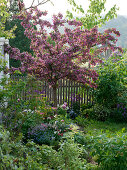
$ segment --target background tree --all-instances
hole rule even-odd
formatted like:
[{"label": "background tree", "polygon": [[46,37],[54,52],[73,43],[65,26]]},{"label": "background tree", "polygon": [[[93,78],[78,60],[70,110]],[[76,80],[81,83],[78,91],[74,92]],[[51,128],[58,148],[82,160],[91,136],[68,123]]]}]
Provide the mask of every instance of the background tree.
[{"label": "background tree", "polygon": [[[23,28],[21,24],[21,20],[17,19],[16,19],[6,22],[6,29],[9,30],[16,25],[17,28],[16,29],[14,32],[15,36],[15,38],[10,39],[9,42],[12,47],[14,47],[18,48],[21,52],[26,51],[30,53],[32,53],[32,50],[30,50],[30,44],[31,40],[26,37],[26,35],[24,35],[24,33],[25,29]],[[18,60],[16,60],[12,58],[10,58],[10,66],[13,67],[19,67],[20,65],[20,61]]]},{"label": "background tree", "polygon": [[8,39],[11,38],[15,37],[14,36],[13,32],[16,28],[17,27],[13,27],[9,30],[5,30],[5,24],[7,20],[10,16],[9,12],[7,8],[7,1],[5,0],[0,0],[0,37],[4,37]]},{"label": "background tree", "polygon": [[[16,25],[16,30],[14,32],[15,36],[16,37],[12,39],[11,38],[9,42],[11,46],[18,48],[21,52],[28,51],[26,52],[32,53],[32,50],[30,50],[30,44],[31,40],[27,38],[24,34],[25,29],[23,28],[21,24],[21,20],[19,19],[14,18],[13,16],[19,13],[20,13],[21,10],[26,10],[24,3],[23,5],[23,0],[15,0],[11,1],[11,0],[9,2],[9,10],[11,17],[7,20],[6,25],[6,30],[10,30],[12,28]],[[39,0],[35,5],[35,0],[33,0],[28,8],[35,8],[35,7],[43,4],[49,1],[51,0],[41,0],[41,1]],[[20,66],[20,61],[18,60],[16,60],[12,58],[10,60],[10,67],[16,67],[16,68]]]},{"label": "background tree", "polygon": [[13,17],[13,15],[18,13],[20,11],[19,6],[19,2],[20,4],[23,3],[23,0],[9,0],[8,3],[9,12]]},{"label": "background tree", "polygon": [[[5,52],[9,52],[10,56],[15,59],[19,59],[21,62],[21,67],[18,69],[22,72],[26,72],[31,74],[37,78],[41,80],[47,81],[49,85],[53,86],[54,100],[54,106],[57,106],[57,96],[56,92],[58,85],[58,80],[60,79],[67,78],[81,83],[86,84],[92,87],[96,87],[94,81],[97,80],[98,75],[97,75],[96,71],[87,67],[81,67],[81,63],[89,63],[92,65],[96,65],[96,63],[101,62],[97,56],[101,53],[106,49],[105,44],[112,50],[118,49],[115,45],[116,41],[114,37],[109,33],[114,33],[119,36],[119,32],[114,29],[106,30],[103,34],[99,33],[96,27],[90,30],[84,29],[86,30],[81,30],[82,23],[76,20],[68,21],[63,18],[62,14],[58,14],[58,16],[54,15],[53,18],[53,24],[46,20],[42,20],[41,17],[46,15],[46,12],[42,12],[36,8],[28,11],[23,11],[21,15],[17,17],[22,21],[22,25],[25,29],[25,34],[30,40],[31,38],[31,43],[30,47],[33,52],[33,56],[27,52],[20,53],[20,51],[14,48],[8,47]],[[65,26],[65,24],[73,25],[76,28],[72,30],[68,28],[64,27],[64,33],[61,34],[59,30],[60,27]],[[38,25],[38,30],[33,27],[33,25]],[[104,45],[99,48],[96,47],[101,44]],[[48,35],[48,30],[49,28],[51,31]],[[14,72],[16,69],[13,69]]]},{"label": "background tree", "polygon": [[[18,19],[14,18],[14,15],[18,14],[19,12],[20,14],[20,9],[19,5],[20,3],[20,7],[23,2],[23,0],[12,0],[14,1],[9,1],[8,8],[9,14],[10,12],[10,17],[8,19],[5,24],[5,28],[6,30],[10,30],[12,28],[16,25],[16,28],[14,32],[15,36],[15,38],[11,38],[9,42],[12,47],[14,47],[18,48],[21,52],[26,51],[31,52],[30,47],[30,41],[24,34],[24,30],[25,30],[21,25],[21,21]],[[16,68],[20,66],[20,61],[18,60],[16,60],[12,58],[11,57],[9,61],[10,63],[10,67],[16,67]],[[23,4],[22,6],[24,6]]]},{"label": "background tree", "polygon": [[51,1],[52,0],[39,0],[35,1],[37,0],[32,0],[32,1],[29,7],[26,8],[24,5],[23,0],[7,0],[8,2],[9,11],[13,13],[11,14],[17,14],[17,12],[24,10],[26,10],[31,8],[35,8],[48,2],[51,2],[53,4]]},{"label": "background tree", "polygon": [[[105,22],[110,20],[111,19],[112,19],[117,16],[117,13],[116,13],[118,9],[115,4],[107,13],[106,11],[105,4],[106,4],[106,0],[89,0],[90,4],[89,3],[89,7],[87,11],[80,5],[76,4],[75,0],[68,0],[69,3],[72,7],[72,11],[79,13],[81,13],[81,17],[76,17],[76,20],[78,20],[82,22],[83,23],[83,27],[89,29],[94,27],[95,26],[99,26],[99,27],[103,25],[104,23],[105,25]],[[69,11],[65,12],[67,13],[67,17],[70,19],[74,18],[73,14],[71,14],[73,13]],[[106,12],[105,16],[103,13],[103,12]]]}]

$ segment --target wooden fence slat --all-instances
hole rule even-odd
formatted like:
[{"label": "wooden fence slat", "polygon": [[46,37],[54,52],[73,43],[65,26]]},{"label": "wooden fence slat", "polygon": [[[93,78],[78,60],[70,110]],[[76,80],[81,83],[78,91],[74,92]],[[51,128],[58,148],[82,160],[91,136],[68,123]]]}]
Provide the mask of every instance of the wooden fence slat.
[{"label": "wooden fence slat", "polygon": [[[84,86],[74,81],[68,80],[69,79],[65,79],[63,80],[59,80],[58,83],[57,96],[58,104],[64,104],[62,103],[67,102],[68,104],[68,106],[72,106],[73,102],[79,102],[79,104],[83,104],[83,103],[87,104],[89,103],[93,104],[93,89],[87,88],[83,91],[85,92],[80,93],[80,88]],[[34,88],[30,81],[26,86],[28,90],[27,93],[25,89],[22,90],[20,97],[25,100],[29,100],[36,95],[36,91],[44,92],[44,95],[46,95],[48,101],[52,101],[53,99],[53,91],[52,86],[50,89],[48,83],[45,81],[41,82],[37,82],[38,84]],[[11,76],[11,80],[13,80],[19,82],[20,80],[21,79],[25,81],[27,78],[28,77],[15,76]],[[15,96],[12,96],[12,99],[14,99],[16,98],[16,94]],[[28,94],[30,91],[30,95]],[[17,96],[18,98],[18,94],[17,92]],[[39,97],[42,98],[42,97],[43,96]]]},{"label": "wooden fence slat", "polygon": [[86,104],[88,104],[88,86],[86,89]]},{"label": "wooden fence slat", "polygon": [[68,104],[70,107],[70,80],[67,80],[68,84]]},{"label": "wooden fence slat", "polygon": [[84,104],[86,104],[86,90],[84,90]]},{"label": "wooden fence slat", "polygon": [[66,93],[65,98],[66,96],[65,100],[67,103],[67,95],[68,97],[67,93],[68,87],[67,83],[67,79],[65,80],[66,82],[66,87],[65,85],[66,89]]},{"label": "wooden fence slat", "polygon": [[58,83],[58,91],[57,89],[58,94],[57,92],[58,96],[57,94],[58,104],[60,104],[60,98],[59,95],[60,95],[59,91],[60,93],[59,89],[60,85],[59,87],[59,80]]},{"label": "wooden fence slat", "polygon": [[78,102],[78,96],[79,98],[78,93],[78,83],[76,83],[76,102]]},{"label": "wooden fence slat", "polygon": [[60,106],[62,103],[62,80],[60,80]]},{"label": "wooden fence slat", "polygon": [[72,108],[73,99],[74,101],[73,90],[73,82],[71,80],[71,87],[70,85],[71,91],[71,106]]},{"label": "wooden fence slat", "polygon": [[63,89],[63,104],[64,102],[64,95],[65,89],[64,91],[65,86],[64,88],[65,82],[64,84],[64,79],[61,81],[63,81],[62,85]]}]

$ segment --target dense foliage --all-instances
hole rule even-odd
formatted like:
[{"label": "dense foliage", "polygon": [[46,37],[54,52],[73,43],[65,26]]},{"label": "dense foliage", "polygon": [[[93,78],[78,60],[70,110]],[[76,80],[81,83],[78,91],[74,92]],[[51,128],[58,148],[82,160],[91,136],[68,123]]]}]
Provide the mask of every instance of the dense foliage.
[{"label": "dense foliage", "polygon": [[98,162],[98,165],[100,165],[101,169],[117,169],[115,170],[123,169],[127,169],[124,167],[127,167],[127,139],[126,135],[127,135],[124,131],[126,129],[122,129],[122,131],[115,133],[117,134],[112,134],[108,132],[100,134],[96,136],[89,135],[85,137],[88,142],[88,146],[90,150],[94,160]]},{"label": "dense foliage", "polygon": [[[95,26],[99,26],[99,27],[103,25],[108,21],[112,19],[117,16],[117,10],[120,9],[115,6],[117,5],[115,5],[108,11],[106,11],[106,0],[89,0],[89,4],[90,2],[88,9],[84,9],[83,6],[77,4],[75,0],[68,0],[69,3],[72,7],[73,12],[80,13],[81,15],[80,17],[76,17],[76,20],[78,20],[82,22],[83,24],[83,28],[91,29],[92,28]],[[74,14],[72,12],[68,11],[67,12],[67,17],[70,19],[74,18]],[[106,12],[104,15],[105,10]]]},{"label": "dense foliage", "polygon": [[116,51],[106,60],[103,59],[103,63],[97,66],[96,69],[99,75],[99,77],[97,81],[97,87],[94,91],[94,106],[88,106],[82,110],[83,115],[86,117],[103,121],[107,120],[122,121],[127,121],[127,77],[126,79],[127,71],[127,66],[126,62],[125,54],[121,55],[118,51]]},{"label": "dense foliage", "polygon": [[[25,29],[22,27],[21,22],[19,19],[15,19],[11,20],[8,20],[6,23],[6,30],[9,30],[16,25],[16,30],[14,31],[15,37],[15,38],[10,39],[9,42],[10,46],[18,48],[21,51],[19,52],[23,52],[26,51],[30,53],[33,51],[31,50],[30,49],[30,41],[24,34]],[[12,58],[10,58],[10,67],[14,67],[17,68],[21,65],[20,60],[16,60]]]},{"label": "dense foliage", "polygon": [[[11,81],[4,76],[1,80],[1,85],[4,85],[5,89],[0,89],[0,104],[2,104],[2,107],[0,107],[0,112],[3,113],[2,118],[2,126],[0,126],[0,169],[31,169],[39,170],[56,168],[54,169],[81,169],[92,170],[99,169],[116,168],[116,166],[119,170],[122,166],[123,170],[126,166],[127,151],[126,153],[127,140],[126,136],[127,136],[125,129],[121,131],[114,133],[112,131],[118,131],[118,123],[113,126],[113,124],[108,122],[108,127],[105,123],[97,122],[93,121],[93,122],[88,121],[88,119],[78,116],[73,122],[67,115],[67,102],[58,108],[51,107],[49,103],[47,102],[43,92],[40,95],[40,89],[35,91],[37,83],[35,81],[32,77],[26,80],[15,80]],[[22,92],[27,93],[26,98],[21,97]],[[80,108],[75,106],[74,104],[73,108],[76,112]],[[4,65],[1,62],[1,70],[5,69]],[[27,88],[28,83],[32,84],[30,89]],[[121,124],[120,128],[126,126],[125,124]],[[82,112],[86,107],[87,106],[82,106]],[[74,121],[82,127],[77,126]],[[9,102],[4,105],[6,100]],[[56,109],[58,110],[58,114],[56,114]],[[91,128],[91,131],[88,129]],[[107,131],[108,128],[110,131]],[[99,129],[103,128],[103,130]]]},{"label": "dense foliage", "polygon": [[[18,48],[21,52],[26,51],[31,53],[32,51],[30,49],[30,41],[24,34],[25,29],[21,26],[21,21],[18,19],[14,19],[14,16],[20,12],[19,6],[19,2],[21,5],[23,2],[22,0],[18,1],[19,0],[13,0],[15,1],[10,1],[9,4],[8,11],[10,15],[9,16],[8,20],[6,20],[5,27],[6,32],[7,30],[11,30],[14,26],[16,26],[16,30],[15,28],[14,33],[15,37],[11,38],[9,41],[10,46]],[[21,64],[19,60],[16,60],[12,58],[11,57],[9,61],[10,63],[10,67],[16,67],[16,68],[20,66]]]},{"label": "dense foliage", "polygon": [[14,37],[13,31],[16,29],[15,25],[12,29],[11,27],[11,30],[5,30],[5,25],[6,21],[9,17],[10,15],[7,8],[7,1],[5,0],[0,0],[0,37],[4,37],[9,39],[10,38]]},{"label": "dense foliage", "polygon": [[122,120],[127,121],[127,81],[126,77],[127,73],[127,66],[126,61],[116,50],[107,61],[105,60],[103,64],[101,64],[98,68],[99,78],[97,83],[98,85],[97,89],[95,91],[95,102],[99,105],[98,107],[103,106],[101,107],[106,109],[99,109],[98,111],[103,113],[104,112],[106,113],[102,116],[106,116],[107,118],[103,118],[106,119],[109,117],[112,118],[114,118],[114,120]]}]

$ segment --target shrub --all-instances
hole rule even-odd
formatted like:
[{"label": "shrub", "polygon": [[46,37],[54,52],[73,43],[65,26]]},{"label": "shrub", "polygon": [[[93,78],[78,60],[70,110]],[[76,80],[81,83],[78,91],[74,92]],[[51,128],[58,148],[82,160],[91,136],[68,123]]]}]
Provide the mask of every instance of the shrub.
[{"label": "shrub", "polygon": [[87,167],[93,167],[93,165],[87,163],[85,159],[82,156],[83,149],[82,148],[79,144],[75,143],[74,144],[74,139],[72,135],[72,133],[67,134],[60,143],[60,147],[58,151],[54,150],[51,146],[43,145],[38,145],[31,141],[29,141],[24,146],[21,142],[22,138],[22,135],[18,136],[15,140],[15,141],[10,138],[10,133],[0,126],[0,168],[1,170],[6,169],[23,169],[21,170],[30,169],[38,170],[45,169],[77,169],[82,170],[86,168]]},{"label": "shrub", "polygon": [[93,158],[98,164],[101,169],[118,169],[125,170],[127,166],[127,133],[124,133],[124,129],[120,132],[115,133],[117,134],[113,134],[106,132],[108,133],[102,133],[98,135],[94,136],[86,135],[86,139],[88,143],[87,147],[90,149],[90,152],[93,157]]},{"label": "shrub", "polygon": [[34,127],[29,129],[28,133],[28,137],[29,139],[33,139],[34,142],[38,144],[45,144],[55,146],[57,147],[58,143],[62,137],[65,132],[71,131],[70,129],[70,125],[65,122],[64,119],[55,118],[54,120],[50,120],[50,123],[43,123]]},{"label": "shrub", "polygon": [[88,126],[88,124],[89,124],[87,119],[86,118],[85,119],[83,115],[83,117],[79,116],[77,117],[76,117],[75,121],[79,126],[84,127]]},{"label": "shrub", "polygon": [[58,115],[61,115],[66,116],[67,112],[66,110],[61,107],[58,107],[57,112]]},{"label": "shrub", "polygon": [[72,109],[70,109],[66,112],[68,112],[68,118],[74,119],[79,115]]},{"label": "shrub", "polygon": [[40,124],[42,125],[38,125],[31,129],[29,129],[28,133],[28,137],[29,139],[33,139],[34,142],[38,144],[40,144],[53,145],[57,139],[57,135],[53,132],[55,132],[55,129],[52,128],[45,124]]},{"label": "shrub", "polygon": [[112,119],[116,121],[123,122],[127,122],[127,105],[125,106],[124,104],[120,103],[121,104],[117,104],[117,108],[115,108],[113,113],[112,114]]},{"label": "shrub", "polygon": [[[6,101],[7,103],[6,96],[6,92],[5,88],[1,88],[4,87],[5,87],[5,84],[6,86],[8,79],[8,77],[5,73],[2,77],[1,75],[0,82],[0,110],[2,114],[4,110],[5,109],[7,105]],[[0,74],[2,72],[6,72],[7,71],[6,62],[4,60],[0,59]],[[0,50],[0,55],[2,55],[1,52]]]},{"label": "shrub", "polygon": [[75,102],[73,103],[72,104],[72,109],[78,116],[80,113],[80,103],[79,102]]},{"label": "shrub", "polygon": [[89,109],[93,106],[92,103],[87,103],[89,104],[82,104],[81,107],[81,112],[82,112],[87,109]]},{"label": "shrub", "polygon": [[5,130],[1,125],[0,128],[0,168],[1,170],[6,169],[24,169],[22,170],[29,169],[33,169],[37,170],[46,168],[49,165],[43,165],[43,163],[41,153],[38,146],[31,142],[27,143],[27,145],[24,145],[21,143],[22,135],[18,136],[18,138],[16,138],[14,142],[12,139],[11,137],[10,139],[10,132]]},{"label": "shrub", "polygon": [[109,108],[100,104],[96,104],[90,109],[88,109],[86,110],[88,114],[88,118],[91,119],[102,121],[105,121],[109,119],[109,117],[112,117],[110,116],[113,111],[113,108],[111,111],[111,108]]},{"label": "shrub", "polygon": [[62,143],[59,150],[60,163],[60,167],[63,169],[78,169],[76,170],[80,169],[79,170],[83,169],[84,165],[86,164],[86,160],[81,159],[80,156],[82,153],[82,148],[77,145],[76,143],[72,142],[71,143],[67,141],[66,141]]},{"label": "shrub", "polygon": [[[8,101],[7,107],[0,108],[0,110],[3,114],[2,120],[3,119],[4,126],[12,131],[16,135],[21,132],[23,133],[25,137],[27,136],[27,132],[30,127],[33,127],[40,123],[44,120],[48,122],[50,120],[46,119],[50,116],[50,117],[54,115],[54,110],[49,106],[43,93],[39,88],[39,86],[37,89],[37,81],[35,81],[35,79],[31,77],[26,78],[28,79],[22,80],[23,79],[15,80],[8,80],[8,82],[3,81],[5,89],[0,91],[3,95],[4,100],[2,100],[3,102]],[[20,94],[25,93],[25,98]],[[31,86],[33,87],[29,88],[29,84],[33,85]]]},{"label": "shrub", "polygon": [[[124,107],[126,107],[127,105],[127,88],[126,83],[127,67],[126,63],[121,56],[120,54],[111,56],[108,60],[104,60],[104,62],[100,65],[97,68],[99,74],[99,78],[97,82],[97,88],[94,92],[94,99],[96,104],[98,104],[93,108],[95,108],[95,112],[92,114],[94,114],[98,112],[98,115],[101,110],[101,114],[99,119],[105,120],[110,119],[114,116],[114,119],[117,120],[118,116],[115,116],[116,109],[118,104],[123,103]],[[121,117],[123,121],[122,114],[122,112],[121,115],[118,120],[120,120]],[[101,109],[98,108],[100,107]],[[109,112],[110,110],[110,114]]]}]

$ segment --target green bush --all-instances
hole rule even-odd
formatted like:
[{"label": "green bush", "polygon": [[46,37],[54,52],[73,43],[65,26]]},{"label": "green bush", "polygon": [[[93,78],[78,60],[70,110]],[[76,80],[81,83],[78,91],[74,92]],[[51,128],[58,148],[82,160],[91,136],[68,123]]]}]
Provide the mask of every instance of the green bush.
[{"label": "green bush", "polygon": [[111,169],[122,170],[126,170],[127,164],[127,133],[124,133],[124,129],[123,128],[121,132],[117,132],[116,134],[112,134],[108,132],[99,134],[99,135],[94,136],[90,135],[86,135],[86,140],[88,143],[87,147],[89,148],[91,155],[93,158],[98,164],[100,169]]},{"label": "green bush", "polygon": [[28,133],[28,137],[29,139],[33,139],[34,142],[38,144],[45,144],[50,146],[50,145],[55,147],[58,148],[59,146],[59,144],[58,144],[64,134],[65,133],[69,131],[71,131],[70,124],[68,120],[60,116],[56,116],[52,119],[51,119],[49,123],[44,123],[38,124],[35,126],[31,128],[29,128]]},{"label": "green bush", "polygon": [[111,108],[109,108],[100,104],[96,104],[90,109],[88,109],[88,114],[89,112],[88,117],[90,119],[99,120],[100,121],[104,121],[108,120],[110,116],[113,111],[113,108],[111,111]]},{"label": "green bush", "polygon": [[66,116],[67,112],[66,110],[61,107],[58,107],[57,112],[58,115],[61,115]]},{"label": "green bush", "polygon": [[[118,121],[122,121],[121,120],[127,121],[127,119],[122,119],[120,120],[121,116],[120,117],[116,116],[115,118],[115,112],[117,115],[116,109],[118,104],[122,103],[125,108],[127,105],[127,81],[126,77],[127,73],[127,65],[125,60],[119,54],[115,53],[115,54],[111,56],[108,60],[104,60],[104,62],[96,68],[99,74],[99,78],[97,81],[97,89],[95,89],[94,94],[94,100],[96,104],[94,108],[95,112],[94,110],[93,115],[96,117],[97,114],[99,114],[99,119],[97,120],[106,120],[114,117],[114,119],[116,122],[118,117]],[[100,113],[101,110],[101,115]],[[100,110],[99,108],[100,106]]]},{"label": "green bush", "polygon": [[[21,143],[22,135],[21,135],[13,141],[11,137],[10,139],[10,132],[5,130],[4,128],[0,126],[0,169],[2,170],[7,169],[16,169],[14,170],[20,169],[24,169],[22,170],[28,169],[28,170],[32,169],[39,170],[45,168],[45,165],[43,165],[41,154],[41,152],[39,152],[39,147],[32,142],[27,143],[27,145],[24,145]],[[48,165],[47,166],[48,168]]]},{"label": "green bush", "polygon": [[88,119],[87,119],[83,116],[80,116],[76,117],[76,118],[74,122],[81,127],[84,128],[87,126],[88,126],[89,122],[88,124]]},{"label": "green bush", "polygon": [[88,167],[92,167],[91,169],[95,169],[97,165],[93,166],[93,168],[91,164],[87,164],[86,158],[85,160],[84,157],[84,149],[81,144],[76,143],[74,138],[74,134],[70,132],[66,133],[63,137],[63,140],[61,141],[59,151],[58,149],[59,165],[57,168],[63,169],[67,170],[65,169],[73,169],[78,170],[89,169]]},{"label": "green bush", "polygon": [[59,136],[57,130],[56,130],[52,127],[51,127],[47,124],[40,124],[42,125],[38,125],[31,129],[29,129],[28,134],[28,138],[33,140],[36,144],[41,144],[39,145],[45,144],[50,146],[50,145],[54,146],[59,144],[58,143],[60,139],[60,134]]},{"label": "green bush", "polygon": [[1,125],[0,128],[0,168],[1,170],[8,169],[13,169],[17,170],[19,169],[26,170],[24,169],[33,170],[54,169],[64,169],[62,170],[71,169],[79,170],[88,169],[94,169],[96,166],[89,164],[88,165],[85,159],[84,159],[82,155],[84,150],[82,146],[74,142],[73,134],[68,132],[65,136],[64,134],[63,140],[59,143],[60,147],[59,147],[58,151],[54,150],[51,146],[43,145],[38,145],[31,141],[27,141],[29,142],[25,144],[22,144],[22,134],[20,134],[14,141],[10,136],[10,132],[5,130]]},{"label": "green bush", "polygon": [[[33,127],[43,122],[44,120],[48,122],[47,117],[52,116],[53,116],[54,112],[54,110],[49,106],[43,93],[39,87],[37,87],[40,82],[36,81],[33,77],[27,77],[27,79],[21,80],[23,79],[15,80],[8,79],[8,81],[2,79],[1,83],[5,88],[0,91],[2,95],[1,96],[2,99],[0,100],[3,107],[0,107],[0,111],[3,115],[2,118],[4,126],[13,132],[14,136],[18,135],[18,133],[22,132],[25,137],[27,137],[27,133],[29,128]],[[4,106],[5,101],[7,101],[7,107]],[[25,97],[22,96],[22,93],[25,93]],[[30,88],[29,84],[30,85],[32,86]]]}]

